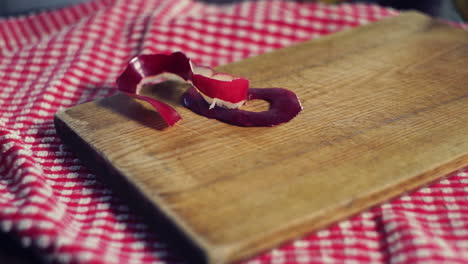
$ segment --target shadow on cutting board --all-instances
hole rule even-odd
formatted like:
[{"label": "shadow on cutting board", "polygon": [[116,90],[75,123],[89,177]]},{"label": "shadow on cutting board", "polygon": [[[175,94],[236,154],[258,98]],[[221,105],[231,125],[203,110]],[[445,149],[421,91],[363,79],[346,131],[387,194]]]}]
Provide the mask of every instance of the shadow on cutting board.
[{"label": "shadow on cutting board", "polygon": [[[140,100],[135,99],[121,93],[115,95],[98,101],[99,105],[100,105],[114,112],[124,116],[129,119],[137,122],[147,127],[158,130],[166,129],[167,125],[161,116],[154,110],[150,108],[143,105]],[[103,127],[107,126],[106,122],[105,121],[101,124]]]},{"label": "shadow on cutting board", "polygon": [[[143,103],[144,101],[132,98],[122,93],[119,93],[114,96],[102,99],[98,103],[102,106],[114,112],[124,116],[131,120],[133,120],[147,127],[159,130],[167,129],[167,124],[156,110],[155,110],[147,103]],[[142,88],[141,94],[147,96],[154,98],[168,104],[173,107],[182,107],[182,99],[184,92],[191,86],[188,84],[175,81],[166,81],[161,83],[153,85],[147,85]],[[102,127],[107,125],[103,119]]]}]

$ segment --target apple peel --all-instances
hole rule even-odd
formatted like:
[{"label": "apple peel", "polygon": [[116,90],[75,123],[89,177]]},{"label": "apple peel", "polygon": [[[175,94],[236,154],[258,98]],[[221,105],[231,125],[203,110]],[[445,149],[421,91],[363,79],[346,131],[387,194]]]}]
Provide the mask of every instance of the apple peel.
[{"label": "apple peel", "polygon": [[184,95],[184,105],[197,114],[229,124],[244,127],[271,127],[288,122],[299,114],[302,110],[302,106],[296,94],[289,90],[282,88],[250,88],[248,91],[248,100],[264,100],[270,103],[270,107],[268,111],[255,112],[247,111],[240,109],[229,109],[218,107],[209,110],[207,103],[201,97],[200,93],[197,93],[194,88],[190,88]]},{"label": "apple peel", "polygon": [[[288,121],[295,117],[302,109],[299,99],[293,92],[282,88],[249,88],[249,80],[223,73],[217,73],[211,68],[197,65],[191,62],[189,58],[182,52],[175,52],[170,54],[152,54],[140,55],[131,59],[124,71],[116,80],[117,86],[120,91],[136,99],[143,100],[151,104],[169,126],[173,126],[182,118],[172,106],[148,96],[140,95],[141,88],[147,84],[152,84],[168,80],[177,80],[189,83],[193,86],[184,95],[184,106],[199,114],[209,118],[214,118],[227,123],[240,126],[274,126]],[[262,112],[251,112],[239,109],[247,100],[254,99],[267,100],[270,104],[270,110]]]},{"label": "apple peel", "polygon": [[202,96],[205,101],[210,105],[209,109],[219,106],[225,108],[233,109],[238,108],[246,102],[249,85],[249,81],[245,78],[233,76],[225,73],[217,73],[210,68],[194,65],[191,62],[192,76],[192,84]]},{"label": "apple peel", "polygon": [[145,84],[157,83],[166,80],[182,80],[190,83],[201,93],[203,97],[210,105],[210,109],[217,105],[217,106],[229,108],[239,108],[246,100],[249,83],[247,79],[226,74],[214,72],[211,68],[192,64],[188,57],[182,52],[175,52],[171,54],[156,54],[140,55],[133,58],[128,64],[125,70],[117,79],[117,86],[119,90],[134,98],[146,101],[152,105],[159,113],[170,127],[182,119],[175,109],[167,104],[153,98],[139,95],[142,88]]},{"label": "apple peel", "polygon": [[182,119],[175,109],[169,105],[153,98],[146,96],[139,95],[141,89],[145,84],[154,83],[170,79],[181,79],[185,81],[190,80],[191,74],[189,59],[182,52],[175,52],[169,55],[163,54],[140,55],[133,58],[128,64],[125,70],[117,79],[117,86],[119,90],[134,98],[146,101],[154,107],[169,126],[173,126],[177,122]]}]

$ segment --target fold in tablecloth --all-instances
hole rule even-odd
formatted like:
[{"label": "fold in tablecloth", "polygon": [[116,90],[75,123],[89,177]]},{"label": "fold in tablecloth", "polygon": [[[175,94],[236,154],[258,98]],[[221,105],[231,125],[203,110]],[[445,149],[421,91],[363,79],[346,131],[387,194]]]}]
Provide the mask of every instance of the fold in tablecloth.
[{"label": "fold in tablecloth", "polygon": [[[327,6],[314,3],[300,3],[288,1],[266,1],[248,2],[220,7],[187,0],[115,0],[100,0],[60,10],[22,17],[0,20],[0,229],[19,238],[23,246],[36,248],[48,261],[63,263],[176,263],[183,262],[136,215],[76,159],[57,137],[52,120],[54,113],[59,109],[113,94],[116,90],[114,80],[132,56],[142,53],[184,51],[196,62],[213,66],[237,60],[344,29],[371,22],[389,16],[397,15],[397,11],[372,5],[353,5]],[[437,183],[340,223],[257,257],[246,263],[356,263],[361,262],[390,263],[468,263],[468,170],[456,172]]]}]

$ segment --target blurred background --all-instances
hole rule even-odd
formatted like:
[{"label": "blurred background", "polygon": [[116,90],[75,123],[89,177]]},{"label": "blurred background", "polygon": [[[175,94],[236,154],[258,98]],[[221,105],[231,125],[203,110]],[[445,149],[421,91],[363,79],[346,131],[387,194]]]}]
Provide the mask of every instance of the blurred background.
[{"label": "blurred background", "polygon": [[75,4],[86,1],[88,0],[39,0],[41,1],[35,0],[0,0],[0,15],[7,16],[23,14],[40,10],[50,9],[63,7],[71,4]]},{"label": "blurred background", "polygon": [[[389,6],[401,10],[409,10],[407,9],[419,10],[432,16],[452,21],[460,22],[468,20],[468,0],[317,0],[320,2],[332,3],[345,2],[370,2],[385,6]],[[35,0],[0,0],[0,17],[13,16],[50,9],[63,7],[68,5],[75,4],[90,0],[43,0],[39,1]],[[224,4],[242,1],[240,0],[199,0],[201,1],[211,3]]]}]

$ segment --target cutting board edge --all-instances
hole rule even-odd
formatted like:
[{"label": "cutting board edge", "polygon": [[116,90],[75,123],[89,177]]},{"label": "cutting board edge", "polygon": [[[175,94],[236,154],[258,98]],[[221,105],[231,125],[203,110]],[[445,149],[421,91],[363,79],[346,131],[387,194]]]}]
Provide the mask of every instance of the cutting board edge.
[{"label": "cutting board edge", "polygon": [[[54,125],[58,136],[65,145],[69,146],[73,154],[81,160],[103,183],[107,185],[121,197],[125,197],[123,200],[129,204],[132,211],[138,215],[142,215],[151,229],[161,236],[167,242],[182,256],[189,259],[195,259],[197,263],[219,263],[209,261],[213,257],[208,255],[210,247],[202,240],[193,235],[189,228],[176,216],[167,209],[162,206],[163,204],[151,201],[147,196],[147,192],[130,179],[122,174],[119,169],[109,163],[99,151],[85,141],[77,131],[70,126],[70,122],[80,122],[66,114],[67,109],[57,112],[54,116]],[[148,219],[159,220],[156,224]],[[65,136],[70,133],[73,136]],[[119,181],[111,181],[117,179]]]},{"label": "cutting board edge", "polygon": [[[448,162],[443,163],[429,171],[397,183],[399,184],[385,186],[382,190],[375,191],[362,197],[353,197],[349,200],[337,206],[320,212],[318,216],[315,212],[312,217],[305,217],[271,232],[262,236],[258,236],[254,239],[250,241],[242,241],[239,245],[243,244],[242,247],[235,248],[235,253],[229,257],[236,261],[245,260],[251,257],[267,250],[287,243],[294,239],[306,236],[319,230],[333,225],[342,220],[347,219],[360,213],[395,199],[431,184],[439,180],[448,174],[468,166],[468,154],[463,154],[457,158],[453,159]],[[262,246],[258,246],[257,241],[261,241]],[[238,256],[236,252],[242,252]],[[331,219],[330,215],[334,215]],[[265,241],[269,242],[269,246]],[[367,202],[370,199],[371,203]],[[329,212],[336,212],[332,214]]]}]

